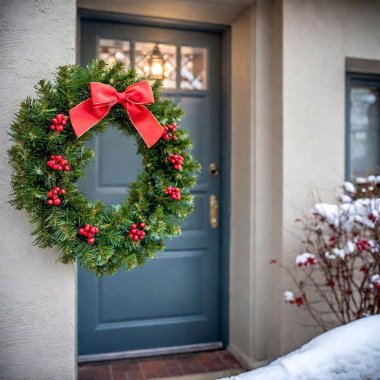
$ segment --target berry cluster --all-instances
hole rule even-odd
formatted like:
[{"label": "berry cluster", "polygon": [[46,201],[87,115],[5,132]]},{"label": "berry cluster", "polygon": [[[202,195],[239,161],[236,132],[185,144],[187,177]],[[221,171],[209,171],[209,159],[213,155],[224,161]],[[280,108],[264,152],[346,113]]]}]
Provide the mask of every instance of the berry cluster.
[{"label": "berry cluster", "polygon": [[49,161],[47,161],[47,166],[54,170],[60,171],[64,170],[65,171],[70,171],[70,166],[68,165],[68,161],[60,155],[52,155]]},{"label": "berry cluster", "polygon": [[64,114],[60,113],[61,114],[58,114],[51,120],[52,122],[51,126],[50,124],[50,129],[59,133],[62,132],[67,123],[67,120]]},{"label": "berry cluster", "polygon": [[369,242],[369,241],[362,239],[358,239],[357,243],[356,241],[356,246],[358,250],[362,252],[370,250],[371,246]]},{"label": "berry cluster", "polygon": [[84,227],[79,228],[78,231],[79,235],[83,236],[87,238],[87,243],[91,245],[95,243],[95,240],[94,235],[98,233],[99,232],[99,228],[95,226],[92,226],[88,224],[85,224]]},{"label": "berry cluster", "polygon": [[61,204],[61,200],[58,195],[65,195],[66,191],[65,189],[57,187],[54,187],[53,189],[48,192],[47,193],[48,198],[49,198],[46,203],[51,206],[58,206]]},{"label": "berry cluster", "polygon": [[181,196],[180,189],[177,187],[172,187],[170,186],[166,188],[164,192],[165,194],[170,196],[172,200],[181,200]]},{"label": "berry cluster", "polygon": [[[128,234],[129,238],[130,238],[134,241],[136,241],[144,239],[145,235],[145,232],[142,230],[145,228],[145,224],[144,222],[140,222],[137,226],[137,224],[132,224]],[[137,228],[140,227],[141,229]]]},{"label": "berry cluster", "polygon": [[184,159],[181,155],[177,154],[171,154],[167,159],[173,166],[175,170],[180,170],[182,169],[182,165],[184,161]]},{"label": "berry cluster", "polygon": [[175,133],[177,126],[176,122],[172,124],[170,124],[164,127],[164,132],[163,130],[162,138],[166,141],[170,140],[170,138],[175,141],[177,140]]},{"label": "berry cluster", "polygon": [[301,307],[304,303],[304,299],[303,296],[295,296],[294,299],[289,301],[290,304],[293,304],[297,306],[297,307]]}]

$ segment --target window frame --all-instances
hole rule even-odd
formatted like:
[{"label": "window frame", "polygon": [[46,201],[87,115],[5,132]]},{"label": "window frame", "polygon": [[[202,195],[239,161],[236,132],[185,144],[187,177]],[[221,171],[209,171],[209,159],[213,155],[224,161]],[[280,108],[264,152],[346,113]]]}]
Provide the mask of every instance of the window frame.
[{"label": "window frame", "polygon": [[378,87],[380,92],[380,74],[370,73],[346,72],[346,77],[345,100],[346,105],[345,120],[345,179],[348,181],[352,181],[351,172],[351,120],[350,116],[351,112],[351,88],[355,85]]}]

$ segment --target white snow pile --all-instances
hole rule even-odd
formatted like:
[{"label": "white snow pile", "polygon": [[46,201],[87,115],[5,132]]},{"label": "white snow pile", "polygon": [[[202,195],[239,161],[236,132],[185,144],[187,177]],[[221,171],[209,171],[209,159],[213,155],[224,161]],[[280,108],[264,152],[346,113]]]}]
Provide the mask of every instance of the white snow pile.
[{"label": "white snow pile", "polygon": [[349,324],[335,328],[313,339],[299,349],[278,359],[265,367],[236,376],[228,379],[233,380],[380,380],[380,314],[355,321]]},{"label": "white snow pile", "polygon": [[314,215],[323,218],[330,224],[336,227],[340,226],[348,232],[349,232],[356,223],[363,224],[370,228],[374,227],[373,219],[378,219],[380,215],[380,198],[360,198],[349,203],[337,204],[339,205],[334,204],[320,203],[316,204],[310,212]]}]

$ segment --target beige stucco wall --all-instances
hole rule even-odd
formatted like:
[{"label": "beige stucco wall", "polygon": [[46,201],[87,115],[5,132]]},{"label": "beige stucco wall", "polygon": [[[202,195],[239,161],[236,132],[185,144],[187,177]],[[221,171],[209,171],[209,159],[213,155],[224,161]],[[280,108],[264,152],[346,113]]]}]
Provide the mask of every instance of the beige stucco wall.
[{"label": "beige stucco wall", "polygon": [[278,276],[269,262],[271,257],[275,256],[281,251],[282,179],[282,40],[282,7],[280,1],[260,1],[246,10],[232,25],[232,159],[231,252],[230,285],[230,350],[249,367],[256,367],[264,364],[278,353],[279,341],[279,312],[281,308],[279,293],[274,280]]},{"label": "beige stucco wall", "polygon": [[32,245],[31,227],[25,214],[12,208],[8,203],[10,188],[10,171],[7,161],[6,151],[9,146],[8,128],[21,100],[27,96],[32,96],[34,92],[33,87],[37,80],[51,75],[57,65],[73,63],[75,58],[75,42],[76,4],[75,0],[35,0],[23,1],[1,0],[0,5],[0,86],[1,99],[0,138],[1,149],[0,162],[0,177],[2,181],[0,189],[0,375],[2,379],[38,380],[47,379],[55,380],[75,379],[76,368],[75,312],[76,308],[74,266],[57,263],[57,254],[49,250],[42,250]]},{"label": "beige stucco wall", "polygon": [[[344,177],[345,121],[345,61],[347,57],[380,60],[380,3],[375,0],[303,0],[285,0],[283,7],[283,183],[283,252],[285,257],[292,257],[299,246],[298,241],[290,235],[294,228],[294,220],[300,209],[307,210],[311,204],[311,191],[318,192],[323,200],[332,200],[334,196],[334,188],[340,185]],[[285,352],[303,342],[314,331],[298,326],[302,315],[288,305],[284,305],[281,318],[282,326],[281,351]]]}]

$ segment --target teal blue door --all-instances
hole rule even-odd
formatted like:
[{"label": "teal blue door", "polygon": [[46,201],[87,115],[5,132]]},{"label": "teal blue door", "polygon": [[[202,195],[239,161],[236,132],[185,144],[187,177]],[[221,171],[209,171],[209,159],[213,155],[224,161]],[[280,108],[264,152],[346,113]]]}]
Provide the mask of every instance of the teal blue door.
[{"label": "teal blue door", "polygon": [[[83,20],[81,24],[81,64],[85,65],[96,56],[108,61],[121,60],[142,73],[147,72],[151,50],[158,47],[164,60],[164,95],[182,104],[186,114],[181,126],[189,129],[194,142],[194,155],[201,163],[203,168],[193,192],[195,196],[195,212],[184,222],[182,236],[167,242],[167,249],[144,266],[130,271],[120,271],[113,276],[97,277],[81,268],[78,269],[78,335],[80,356],[164,348],[202,347],[204,343],[216,347],[222,341],[221,312],[221,234],[220,225],[212,227],[210,223],[210,199],[222,202],[221,184],[222,172],[208,171],[209,165],[214,162],[218,168],[221,162],[221,36],[216,33],[90,20]],[[127,184],[135,179],[140,165],[133,142],[111,127],[105,133],[96,137],[90,144],[96,153],[96,157],[88,169],[86,177],[80,184],[80,188],[92,199],[100,199],[109,204],[117,204],[124,198]]]}]

